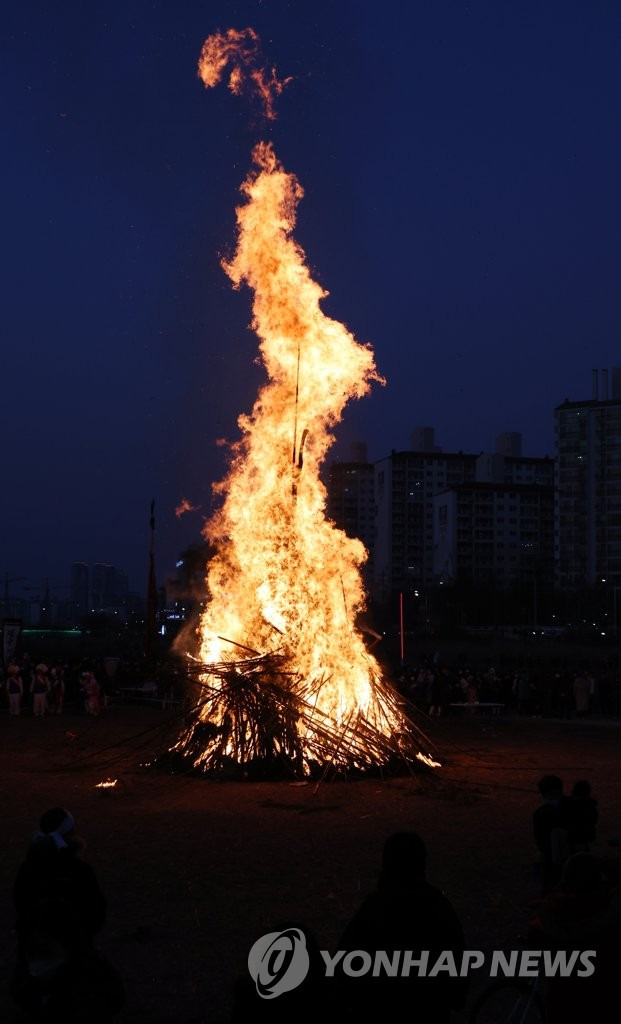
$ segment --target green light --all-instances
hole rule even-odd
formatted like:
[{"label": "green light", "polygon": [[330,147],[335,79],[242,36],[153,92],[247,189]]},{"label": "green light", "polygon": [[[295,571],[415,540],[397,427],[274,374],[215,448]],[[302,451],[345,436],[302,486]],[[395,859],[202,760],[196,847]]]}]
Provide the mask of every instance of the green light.
[{"label": "green light", "polygon": [[25,629],[21,631],[23,635],[37,635],[48,634],[70,636],[81,636],[82,632],[80,629],[69,629],[65,630],[51,629]]}]

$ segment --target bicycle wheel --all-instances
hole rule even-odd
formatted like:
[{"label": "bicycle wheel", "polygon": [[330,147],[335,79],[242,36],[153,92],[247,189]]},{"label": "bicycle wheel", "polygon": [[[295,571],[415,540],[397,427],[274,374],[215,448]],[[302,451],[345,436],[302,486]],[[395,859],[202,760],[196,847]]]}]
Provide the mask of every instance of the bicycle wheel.
[{"label": "bicycle wheel", "polygon": [[468,1024],[543,1024],[544,1016],[542,1000],[536,989],[536,978],[531,983],[517,979],[501,979],[494,983],[481,994],[475,1003],[468,1019]]}]

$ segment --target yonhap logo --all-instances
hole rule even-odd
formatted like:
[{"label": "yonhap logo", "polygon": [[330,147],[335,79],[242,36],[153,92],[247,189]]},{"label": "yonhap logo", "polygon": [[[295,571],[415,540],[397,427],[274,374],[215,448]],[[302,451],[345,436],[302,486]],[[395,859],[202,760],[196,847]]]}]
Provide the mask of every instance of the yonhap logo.
[{"label": "yonhap logo", "polygon": [[249,973],[255,982],[258,994],[265,999],[272,999],[299,986],[305,979],[309,971],[310,961],[304,934],[299,928],[291,927],[278,932],[270,932],[258,939],[251,948],[248,958]]},{"label": "yonhap logo", "polygon": [[320,975],[325,979],[370,977],[431,979],[464,978],[474,972],[487,970],[490,979],[505,978],[591,977],[595,971],[596,950],[581,950],[551,952],[547,950],[496,950],[487,955],[482,951],[377,950],[372,953],[365,950],[340,950],[333,954],[317,948],[311,934],[307,938],[302,928],[290,926],[279,931],[267,933],[255,942],[248,956],[248,968],[259,996],[264,999],[273,999],[300,986],[308,976],[313,958],[313,976],[316,983]]}]

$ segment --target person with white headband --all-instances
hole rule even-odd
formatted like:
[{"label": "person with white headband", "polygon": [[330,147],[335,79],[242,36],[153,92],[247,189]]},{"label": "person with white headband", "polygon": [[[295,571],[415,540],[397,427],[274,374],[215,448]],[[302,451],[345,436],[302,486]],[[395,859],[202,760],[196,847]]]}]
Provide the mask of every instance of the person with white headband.
[{"label": "person with white headband", "polygon": [[12,993],[17,1004],[37,1021],[90,1022],[109,1022],[124,1002],[123,983],[95,945],[95,936],[105,924],[106,903],[93,870],[81,857],[85,843],[75,834],[76,822],[70,811],[60,806],[47,810],[42,816],[18,872],[14,888],[18,950]]}]

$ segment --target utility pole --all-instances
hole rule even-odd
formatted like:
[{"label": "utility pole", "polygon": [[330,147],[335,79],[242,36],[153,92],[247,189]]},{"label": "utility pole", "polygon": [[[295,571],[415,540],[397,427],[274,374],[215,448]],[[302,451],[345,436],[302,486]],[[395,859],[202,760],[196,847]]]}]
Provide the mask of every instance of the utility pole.
[{"label": "utility pole", "polygon": [[153,650],[153,643],[156,629],[157,595],[154,560],[155,519],[154,514],[155,502],[153,498],[150,508],[149,531],[150,529],[149,559],[146,624],[145,645],[145,656],[148,661],[152,658]]}]

